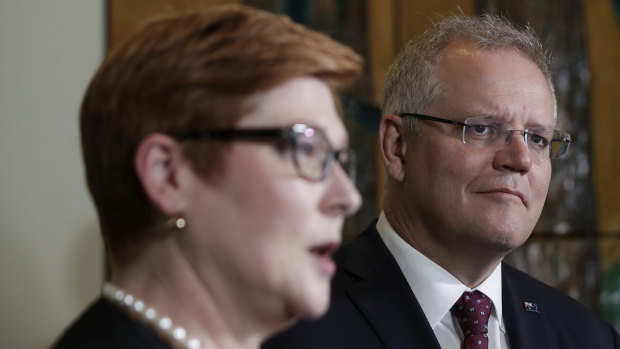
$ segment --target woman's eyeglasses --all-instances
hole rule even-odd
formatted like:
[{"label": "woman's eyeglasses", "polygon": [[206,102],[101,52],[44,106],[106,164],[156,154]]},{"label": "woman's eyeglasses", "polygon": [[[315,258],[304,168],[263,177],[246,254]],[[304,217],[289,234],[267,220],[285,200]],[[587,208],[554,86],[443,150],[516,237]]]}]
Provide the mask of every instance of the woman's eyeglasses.
[{"label": "woman's eyeglasses", "polygon": [[317,181],[325,179],[330,173],[335,162],[339,163],[354,183],[356,172],[355,154],[349,149],[334,150],[322,131],[316,128],[303,124],[295,124],[290,127],[284,128],[249,129],[226,129],[195,132],[172,136],[178,140],[223,141],[245,140],[250,141],[268,141],[279,140],[284,141],[284,145],[292,150],[293,161],[299,175],[306,179]]}]

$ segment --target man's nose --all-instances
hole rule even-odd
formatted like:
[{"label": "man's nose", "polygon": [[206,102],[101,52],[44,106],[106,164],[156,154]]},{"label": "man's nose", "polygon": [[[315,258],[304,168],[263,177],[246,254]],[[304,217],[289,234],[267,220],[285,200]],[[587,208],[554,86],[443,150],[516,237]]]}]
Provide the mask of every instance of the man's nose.
[{"label": "man's nose", "polygon": [[[522,130],[507,130],[508,133],[505,139],[504,147],[497,152],[494,159],[493,165],[496,169],[500,169],[521,172],[528,172],[532,165],[532,155],[526,141],[526,131]],[[524,136],[520,137],[514,137],[517,138],[521,138],[522,142],[517,139],[513,139],[513,133],[520,133]]]},{"label": "man's nose", "polygon": [[517,132],[521,133],[522,135],[521,139],[522,138],[527,148],[528,146],[526,137],[526,133],[527,134],[525,130],[507,130],[507,135],[505,141],[505,145],[508,145],[511,141],[514,133]]}]

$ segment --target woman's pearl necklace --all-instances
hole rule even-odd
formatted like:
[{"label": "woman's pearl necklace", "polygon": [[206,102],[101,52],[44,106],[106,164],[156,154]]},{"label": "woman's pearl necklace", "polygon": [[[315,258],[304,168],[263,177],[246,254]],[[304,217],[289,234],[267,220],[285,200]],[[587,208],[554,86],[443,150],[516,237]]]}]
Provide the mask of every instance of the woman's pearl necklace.
[{"label": "woman's pearl necklace", "polygon": [[126,292],[109,282],[105,282],[102,291],[103,297],[127,311],[130,315],[143,321],[172,342],[175,347],[191,349],[201,349],[201,342],[196,338],[190,338],[183,327],[174,325],[170,318],[158,314],[154,308],[148,306],[141,300]]}]

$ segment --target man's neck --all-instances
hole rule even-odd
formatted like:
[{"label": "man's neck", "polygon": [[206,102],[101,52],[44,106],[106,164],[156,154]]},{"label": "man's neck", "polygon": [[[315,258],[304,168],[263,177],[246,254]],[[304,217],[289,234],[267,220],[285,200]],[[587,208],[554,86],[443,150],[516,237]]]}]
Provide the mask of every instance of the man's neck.
[{"label": "man's neck", "polygon": [[407,243],[429,259],[451,274],[469,288],[474,288],[488,278],[505,256],[506,252],[493,251],[479,245],[463,243],[457,244],[450,242],[437,241],[437,234],[433,234],[433,230],[426,227],[410,217],[404,217],[405,213],[401,210],[392,210],[385,206],[385,215],[395,232]]}]

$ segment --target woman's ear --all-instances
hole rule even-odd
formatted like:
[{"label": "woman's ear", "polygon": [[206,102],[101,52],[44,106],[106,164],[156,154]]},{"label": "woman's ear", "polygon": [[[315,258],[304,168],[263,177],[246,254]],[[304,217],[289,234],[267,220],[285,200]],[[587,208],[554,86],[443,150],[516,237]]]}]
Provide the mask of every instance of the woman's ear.
[{"label": "woman's ear", "polygon": [[173,139],[166,135],[158,133],[154,133],[149,135],[141,141],[137,148],[134,158],[134,166],[139,180],[145,192],[149,198],[158,209],[166,215],[171,216],[178,214],[182,210],[183,204],[183,196],[181,193],[178,181],[179,175],[179,167],[182,163],[182,150],[179,144]]},{"label": "woman's ear", "polygon": [[387,114],[382,117],[379,128],[379,143],[382,159],[388,175],[395,180],[399,182],[403,181],[405,177],[405,173],[404,169],[406,150],[406,143],[402,135],[403,127],[403,122],[401,117],[393,114]]}]

